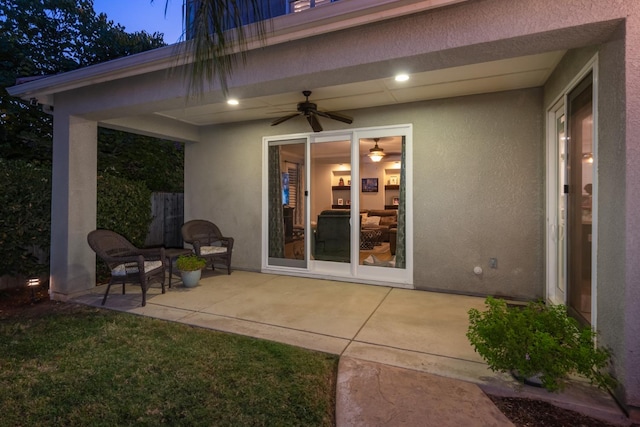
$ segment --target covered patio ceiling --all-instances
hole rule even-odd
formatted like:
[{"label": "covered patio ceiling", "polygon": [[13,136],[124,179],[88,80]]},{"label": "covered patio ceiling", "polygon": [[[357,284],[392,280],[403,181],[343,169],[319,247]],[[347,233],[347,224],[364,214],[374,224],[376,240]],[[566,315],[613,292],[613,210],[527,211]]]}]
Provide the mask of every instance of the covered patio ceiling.
[{"label": "covered patio ceiling", "polygon": [[[309,87],[313,92],[309,100],[318,104],[318,108],[323,111],[342,111],[435,99],[536,87],[542,86],[566,51],[554,51],[545,53],[411,74],[409,80],[404,82],[395,81],[395,76],[346,84],[316,88]],[[223,101],[179,108],[156,111],[152,114],[197,126],[202,126],[253,120],[274,119],[296,111],[296,104],[305,100],[301,92],[292,91],[273,95],[250,98],[238,98],[239,104],[234,106]]]}]

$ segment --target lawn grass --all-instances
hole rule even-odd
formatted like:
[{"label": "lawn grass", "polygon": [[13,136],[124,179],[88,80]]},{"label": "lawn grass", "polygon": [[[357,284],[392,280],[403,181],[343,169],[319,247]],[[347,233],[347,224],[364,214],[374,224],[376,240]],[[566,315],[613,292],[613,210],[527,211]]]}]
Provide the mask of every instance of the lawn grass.
[{"label": "lawn grass", "polygon": [[285,426],[334,426],[335,386],[338,358],[334,356],[271,342],[191,327],[181,324],[88,307],[70,305],[66,308],[33,318],[15,317],[0,321],[0,426],[35,425],[96,426],[130,425]]}]

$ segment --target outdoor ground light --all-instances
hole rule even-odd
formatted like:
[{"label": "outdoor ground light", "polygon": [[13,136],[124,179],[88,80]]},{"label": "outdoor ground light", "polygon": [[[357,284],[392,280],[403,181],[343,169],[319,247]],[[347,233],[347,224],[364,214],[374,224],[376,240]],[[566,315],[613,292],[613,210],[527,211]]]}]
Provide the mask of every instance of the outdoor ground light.
[{"label": "outdoor ground light", "polygon": [[40,279],[38,278],[30,278],[27,283],[28,288],[31,290],[31,298],[34,303],[36,299],[35,292],[35,288],[39,286],[40,286]]}]

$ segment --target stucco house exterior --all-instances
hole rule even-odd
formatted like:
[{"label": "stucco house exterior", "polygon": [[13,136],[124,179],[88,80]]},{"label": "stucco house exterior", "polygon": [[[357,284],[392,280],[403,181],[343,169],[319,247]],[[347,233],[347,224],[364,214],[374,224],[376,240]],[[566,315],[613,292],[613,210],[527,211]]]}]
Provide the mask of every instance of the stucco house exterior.
[{"label": "stucco house exterior", "polygon": [[[238,67],[230,79],[230,93],[240,104],[230,106],[219,87],[212,83],[199,98],[188,97],[188,87],[178,65],[175,45],[71,72],[10,87],[9,94],[35,100],[54,115],[54,146],[51,266],[51,298],[68,299],[95,286],[95,256],[86,243],[86,234],[96,226],[96,138],[98,125],[185,142],[185,219],[208,218],[235,239],[233,268],[474,295],[492,295],[566,303],[576,317],[598,329],[601,343],[613,349],[615,375],[621,383],[615,395],[633,419],[640,420],[640,3],[636,0],[384,0],[343,0],[274,18],[266,44],[250,44],[246,65]],[[364,241],[379,234],[362,231],[372,212],[396,210],[397,230],[385,238],[398,244],[392,263],[365,263],[358,255]],[[348,218],[346,259],[321,258],[318,243],[322,223],[338,209]],[[353,118],[352,124],[320,116],[323,132],[313,132],[303,115],[270,127],[274,120],[295,111],[304,89],[313,91],[309,99],[323,111],[337,111]],[[388,154],[381,163],[371,162],[367,154],[376,143]],[[287,243],[297,242],[293,256],[273,238],[284,231]],[[297,181],[280,193],[280,175]],[[395,82],[397,73],[407,73],[409,81]]]}]

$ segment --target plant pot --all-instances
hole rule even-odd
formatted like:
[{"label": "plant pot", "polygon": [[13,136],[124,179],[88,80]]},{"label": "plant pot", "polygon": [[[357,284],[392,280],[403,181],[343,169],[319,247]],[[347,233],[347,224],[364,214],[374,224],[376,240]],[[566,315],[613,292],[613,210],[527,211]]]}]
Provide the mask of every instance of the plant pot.
[{"label": "plant pot", "polygon": [[192,271],[181,271],[181,275],[183,284],[185,287],[190,288],[195,287],[198,283],[201,277],[201,270],[196,270]]},{"label": "plant pot", "polygon": [[515,370],[511,370],[511,373],[514,378],[520,382],[530,386],[537,387],[544,387],[541,379],[541,374],[537,374],[529,377],[525,377],[520,374],[519,371],[514,369]]}]

